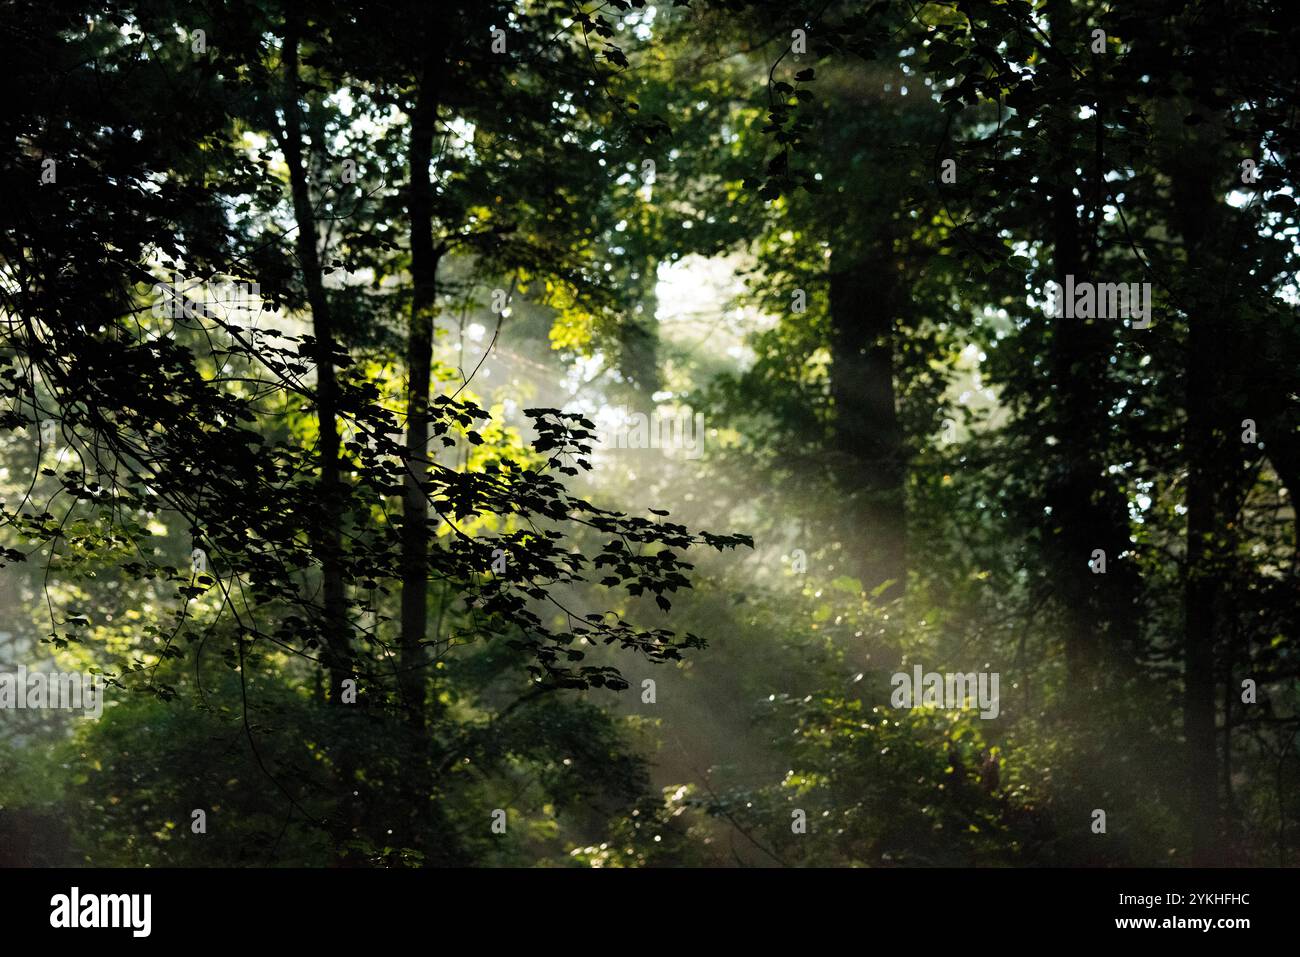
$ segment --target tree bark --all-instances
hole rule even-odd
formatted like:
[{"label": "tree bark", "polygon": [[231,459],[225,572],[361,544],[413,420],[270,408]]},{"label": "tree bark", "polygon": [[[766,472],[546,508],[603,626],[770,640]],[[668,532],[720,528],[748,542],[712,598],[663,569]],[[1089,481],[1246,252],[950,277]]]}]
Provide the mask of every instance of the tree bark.
[{"label": "tree bark", "polygon": [[316,547],[320,557],[322,573],[323,634],[326,663],[330,676],[329,697],[335,703],[341,703],[342,681],[351,675],[352,666],[342,554],[343,489],[340,477],[340,442],[338,428],[338,386],[332,358],[337,348],[336,331],[321,272],[317,241],[317,223],[311,199],[302,140],[303,120],[300,103],[299,62],[300,22],[292,12],[287,16],[283,60],[287,83],[284,107],[284,127],[281,144],[289,171],[292,201],[297,232],[296,249],[307,294],[316,341],[317,407],[319,438],[319,459],[320,519],[315,528]]},{"label": "tree bark", "polygon": [[412,727],[425,727],[425,643],[428,624],[429,558],[431,535],[426,483],[429,469],[429,412],[434,314],[437,291],[437,271],[441,253],[433,238],[433,191],[429,173],[439,105],[438,74],[440,64],[437,52],[431,54],[421,77],[410,132],[408,206],[411,225],[411,267],[413,291],[406,355],[408,376],[406,451],[407,465],[404,482],[401,540],[402,573],[399,689]]},{"label": "tree bark", "polygon": [[[1184,731],[1193,861],[1198,866],[1217,863],[1220,853],[1219,763],[1216,728],[1216,645],[1222,596],[1220,555],[1232,538],[1224,513],[1225,493],[1232,479],[1235,456],[1227,442],[1235,415],[1230,397],[1225,394],[1224,358],[1229,347],[1223,337],[1221,314],[1231,307],[1232,284],[1214,248],[1228,226],[1215,192],[1216,168],[1231,169],[1205,135],[1186,132],[1179,121],[1185,108],[1171,109],[1165,118],[1170,137],[1168,153],[1175,223],[1186,250],[1187,274],[1201,280],[1183,294],[1188,326],[1184,353],[1186,489],[1187,524],[1183,598],[1184,630]],[[1218,120],[1204,124],[1207,131],[1222,129]]]},{"label": "tree bark", "polygon": [[[1119,319],[1083,319],[1066,315],[1050,318],[1049,350],[1054,417],[1052,421],[1051,476],[1046,486],[1044,503],[1051,511],[1045,537],[1050,579],[1064,623],[1068,699],[1075,705],[1084,705],[1103,675],[1101,666],[1134,652],[1138,636],[1137,601],[1141,583],[1133,563],[1121,557],[1130,547],[1127,492],[1106,474],[1105,454],[1110,447],[1109,410],[1114,398],[1108,387],[1109,361],[1114,352]],[[1079,214],[1075,186],[1085,189],[1069,157],[1064,157],[1044,176],[1053,248],[1053,269],[1055,282],[1063,288],[1071,275],[1076,283],[1089,280],[1095,251]],[[1072,67],[1062,51],[1084,49],[1078,38],[1089,36],[1072,18],[1069,3],[1055,0],[1048,7],[1053,45],[1053,69],[1068,75]],[[1073,141],[1076,118],[1071,108],[1048,118],[1063,142]],[[1105,574],[1094,574],[1089,567],[1095,549],[1105,553]],[[1098,151],[1096,177],[1104,170],[1101,142],[1090,138]]]},{"label": "tree bark", "polygon": [[833,447],[841,487],[849,505],[848,514],[862,538],[851,544],[856,554],[853,570],[868,593],[885,582],[893,582],[880,593],[885,601],[902,595],[906,587],[906,516],[904,486],[906,470],[906,451],[896,405],[894,378],[894,327],[900,296],[900,278],[890,236],[877,237],[872,252],[850,257],[833,251],[829,284],[831,331],[830,391],[834,406]]}]

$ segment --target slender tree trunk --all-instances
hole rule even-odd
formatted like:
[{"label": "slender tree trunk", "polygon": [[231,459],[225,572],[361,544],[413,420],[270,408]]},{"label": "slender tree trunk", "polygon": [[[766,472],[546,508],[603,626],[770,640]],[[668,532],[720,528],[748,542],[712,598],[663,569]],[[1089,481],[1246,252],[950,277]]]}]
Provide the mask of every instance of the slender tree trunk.
[{"label": "slender tree trunk", "polygon": [[[1138,638],[1137,597],[1140,585],[1135,567],[1123,554],[1130,548],[1126,493],[1106,474],[1109,425],[1107,409],[1114,399],[1107,387],[1107,369],[1114,347],[1116,319],[1082,319],[1066,315],[1052,320],[1049,351],[1055,393],[1054,446],[1049,447],[1054,466],[1045,493],[1050,512],[1047,540],[1053,587],[1064,617],[1068,694],[1082,702],[1101,678],[1103,666],[1133,654]],[[1067,174],[1062,170],[1052,202],[1055,281],[1063,288],[1070,276],[1077,284],[1092,279],[1080,239],[1081,230]],[[1104,555],[1105,573],[1094,573],[1089,564],[1098,550]]]},{"label": "slender tree trunk", "polygon": [[303,118],[300,104],[299,73],[299,21],[291,12],[287,19],[283,58],[287,87],[284,106],[284,128],[281,145],[288,165],[296,231],[296,247],[311,313],[316,343],[317,403],[320,473],[320,517],[314,533],[322,570],[323,626],[326,663],[330,676],[329,700],[341,702],[342,681],[351,675],[351,656],[347,617],[347,603],[342,561],[343,488],[340,479],[340,443],[338,429],[338,388],[332,357],[338,346],[330,305],[323,284],[317,241],[317,223],[311,199],[303,145]]},{"label": "slender tree trunk", "polygon": [[[1054,393],[1052,434],[1057,444],[1048,448],[1054,464],[1043,502],[1051,509],[1046,539],[1052,586],[1063,617],[1068,696],[1075,705],[1082,705],[1104,675],[1102,666],[1134,652],[1138,635],[1137,604],[1140,582],[1133,563],[1120,556],[1130,547],[1127,496],[1124,489],[1106,475],[1110,406],[1114,398],[1108,387],[1108,371],[1120,320],[1064,316],[1050,319],[1049,355]],[[1069,276],[1077,283],[1091,280],[1093,252],[1077,207],[1083,202],[1073,194],[1077,185],[1084,192],[1072,159],[1064,158],[1045,177],[1044,187],[1050,190],[1049,210],[1055,282],[1064,289]],[[1055,0],[1048,7],[1054,50],[1082,50],[1089,33],[1073,20],[1068,2]],[[1048,121],[1062,142],[1071,142],[1076,132],[1073,111],[1056,112]],[[1089,565],[1097,549],[1105,554],[1105,574],[1094,574]],[[1062,57],[1053,63],[1054,70],[1068,75],[1071,66]],[[1104,168],[1103,157],[1097,156],[1098,173]],[[1095,133],[1089,143],[1100,150]]]},{"label": "slender tree trunk", "polygon": [[1221,314],[1232,305],[1234,283],[1216,249],[1227,226],[1215,192],[1216,167],[1231,169],[1214,144],[1223,127],[1217,118],[1204,124],[1204,133],[1188,132],[1180,121],[1187,110],[1181,105],[1168,110],[1163,122],[1169,133],[1168,165],[1170,170],[1175,221],[1187,252],[1187,274],[1201,280],[1183,292],[1188,324],[1184,355],[1186,487],[1187,529],[1183,600],[1184,622],[1184,735],[1187,752],[1186,769],[1194,864],[1217,864],[1220,854],[1219,763],[1216,728],[1216,641],[1220,626],[1222,555],[1232,538],[1224,511],[1226,484],[1232,481],[1234,457],[1226,441],[1234,414],[1221,368],[1231,347],[1223,339]]},{"label": "slender tree trunk", "polygon": [[[284,107],[284,130],[281,144],[289,170],[292,201],[297,230],[296,245],[316,337],[317,405],[320,469],[320,516],[314,534],[322,569],[324,659],[329,673],[328,699],[335,708],[346,709],[350,706],[343,700],[343,681],[354,676],[342,559],[343,488],[340,479],[340,445],[338,429],[338,387],[332,358],[338,346],[330,304],[324,288],[317,244],[317,223],[311,199],[303,142],[304,125],[300,102],[299,49],[301,22],[292,6],[287,13],[283,60],[288,86]],[[359,761],[345,734],[340,740],[336,757],[342,793],[339,803],[341,821],[333,825],[333,837],[344,865],[357,866],[362,862],[349,843],[359,834],[363,821],[361,803],[354,793]]]},{"label": "slender tree trunk", "polygon": [[658,366],[659,330],[655,316],[657,308],[656,280],[658,261],[652,257],[648,257],[640,264],[641,278],[636,281],[638,311],[628,316],[618,325],[619,359],[619,371],[628,383],[619,390],[637,403],[653,403],[653,394],[660,390],[662,384]]},{"label": "slender tree trunk", "polygon": [[1218,526],[1213,460],[1218,459],[1213,424],[1214,338],[1205,315],[1190,317],[1187,349],[1185,445],[1188,463],[1186,505],[1188,512],[1186,568],[1184,582],[1185,647],[1184,658],[1184,731],[1188,753],[1187,770],[1192,810],[1194,863],[1210,864],[1217,848],[1218,819],[1215,684],[1215,644],[1218,582],[1215,555]]},{"label": "slender tree trunk", "polygon": [[900,301],[900,278],[890,236],[877,237],[872,254],[848,257],[834,251],[829,279],[831,346],[830,390],[834,405],[833,446],[852,525],[862,537],[853,544],[859,558],[852,570],[868,592],[887,581],[893,582],[881,594],[885,600],[903,595],[906,585],[906,527],[905,496],[906,452],[897,411],[894,381],[894,326]]},{"label": "slender tree trunk", "polygon": [[408,378],[406,451],[408,467],[404,480],[402,533],[402,579],[399,687],[412,727],[423,728],[425,721],[425,643],[428,624],[429,556],[431,537],[426,483],[429,469],[429,412],[434,316],[437,290],[437,271],[441,253],[433,238],[433,192],[430,173],[439,102],[438,82],[440,63],[437,53],[432,53],[421,79],[410,133],[408,207],[411,224],[411,266],[413,293],[407,351]]},{"label": "slender tree trunk", "polygon": [[[1073,702],[1084,699],[1091,692],[1101,658],[1098,625],[1087,612],[1092,584],[1084,575],[1092,575],[1086,565],[1097,548],[1104,552],[1109,574],[1118,564],[1116,553],[1089,531],[1088,513],[1091,508],[1093,475],[1100,470],[1086,427],[1091,375],[1096,373],[1082,349],[1080,320],[1066,316],[1052,319],[1050,352],[1053,380],[1058,390],[1054,434],[1057,438],[1056,464],[1045,493],[1051,516],[1047,539],[1054,589],[1065,617],[1064,639],[1068,694]],[[1074,199],[1064,170],[1059,170],[1051,203],[1052,226],[1054,237],[1054,280],[1063,291],[1071,276],[1076,283],[1086,281]]]}]

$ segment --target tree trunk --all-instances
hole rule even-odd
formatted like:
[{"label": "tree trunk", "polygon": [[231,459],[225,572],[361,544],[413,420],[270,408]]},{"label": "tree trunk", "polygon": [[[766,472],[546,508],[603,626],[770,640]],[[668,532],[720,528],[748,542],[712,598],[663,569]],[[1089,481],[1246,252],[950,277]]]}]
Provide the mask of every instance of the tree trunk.
[{"label": "tree trunk", "polygon": [[639,404],[653,404],[653,395],[661,389],[662,383],[658,368],[659,332],[656,316],[658,301],[656,292],[658,260],[648,256],[639,264],[640,278],[627,281],[636,294],[637,309],[624,317],[617,327],[619,350],[618,370],[625,381],[614,385],[615,393]]},{"label": "tree trunk", "polygon": [[[1140,582],[1133,563],[1120,556],[1130,547],[1127,493],[1106,474],[1106,454],[1110,446],[1109,410],[1114,398],[1108,386],[1108,371],[1120,320],[1064,316],[1050,319],[1049,351],[1055,415],[1050,432],[1057,443],[1046,452],[1053,460],[1044,503],[1051,511],[1045,537],[1051,584],[1063,618],[1068,696],[1073,705],[1083,705],[1103,675],[1102,665],[1134,652],[1138,637],[1137,604]],[[1094,252],[1079,215],[1075,187],[1085,190],[1070,157],[1063,157],[1047,175],[1043,187],[1050,191],[1049,210],[1055,282],[1063,288],[1071,275],[1076,283],[1090,280]],[[1054,50],[1083,50],[1088,33],[1072,21],[1069,3],[1057,0],[1048,6]],[[1073,142],[1076,120],[1072,109],[1052,115],[1048,120],[1061,142]],[[1094,574],[1089,565],[1096,549],[1105,553],[1105,574]],[[1067,75],[1071,68],[1065,58],[1055,59],[1053,69]],[[1099,154],[1095,176],[1104,166]]]},{"label": "tree trunk", "polygon": [[906,522],[904,489],[906,454],[896,406],[893,361],[894,326],[900,295],[898,268],[890,237],[882,237],[870,255],[848,257],[834,252],[829,279],[831,334],[830,390],[834,406],[833,448],[841,487],[848,504],[848,514],[862,538],[850,544],[858,557],[851,569],[868,593],[886,581],[893,582],[880,595],[886,600],[903,595],[906,585]]},{"label": "tree trunk", "polygon": [[[315,542],[322,568],[324,660],[329,673],[328,701],[336,708],[349,708],[343,699],[343,681],[354,676],[342,559],[343,488],[340,479],[338,419],[338,389],[333,363],[337,342],[329,301],[324,288],[317,245],[317,222],[311,200],[303,144],[303,118],[300,105],[299,66],[300,21],[292,7],[286,15],[286,33],[282,56],[288,84],[284,107],[285,122],[281,146],[289,169],[291,193],[297,231],[296,244],[316,336],[317,404],[320,468],[320,518],[315,530]],[[359,761],[345,734],[339,741],[336,757],[342,792],[340,803],[341,820],[331,825],[332,835],[344,865],[357,867],[362,861],[349,842],[358,835],[363,819],[360,802],[354,793]]]},{"label": "tree trunk", "polygon": [[1188,325],[1185,349],[1185,404],[1184,447],[1188,471],[1186,486],[1187,529],[1183,600],[1184,618],[1184,735],[1187,752],[1186,769],[1194,864],[1216,864],[1220,855],[1219,766],[1216,729],[1216,649],[1222,589],[1220,555],[1232,537],[1226,523],[1223,492],[1231,481],[1235,456],[1227,443],[1235,416],[1222,371],[1228,346],[1224,341],[1220,315],[1231,306],[1233,284],[1214,248],[1222,240],[1228,225],[1215,193],[1216,168],[1232,168],[1210,140],[1223,127],[1217,119],[1204,124],[1205,134],[1187,132],[1179,120],[1186,111],[1182,106],[1168,110],[1164,126],[1171,131],[1168,152],[1175,222],[1187,254],[1186,274],[1201,280],[1182,294]]},{"label": "tree trunk", "polygon": [[1211,864],[1217,847],[1218,817],[1217,794],[1218,767],[1215,724],[1215,645],[1218,581],[1215,556],[1215,540],[1219,525],[1212,463],[1221,456],[1215,453],[1213,373],[1214,339],[1208,314],[1189,317],[1186,363],[1186,412],[1185,443],[1188,465],[1186,504],[1188,512],[1186,567],[1184,585],[1185,650],[1184,687],[1184,732],[1188,753],[1187,770],[1192,813],[1194,864]]},{"label": "tree trunk", "polygon": [[406,451],[407,467],[404,482],[402,532],[402,579],[399,688],[412,727],[423,728],[425,721],[425,644],[428,620],[429,553],[431,538],[426,484],[429,467],[429,406],[437,271],[441,252],[433,240],[433,192],[429,174],[439,101],[437,53],[432,53],[422,76],[410,132],[408,206],[411,225],[411,266],[413,293],[407,347],[408,378]]},{"label": "tree trunk", "polygon": [[341,703],[342,681],[352,675],[346,592],[342,564],[343,489],[340,477],[338,418],[338,388],[332,357],[337,347],[335,327],[323,283],[317,244],[317,224],[310,193],[302,140],[303,120],[300,104],[298,47],[300,23],[292,13],[287,17],[283,59],[287,85],[284,107],[284,129],[281,144],[289,171],[292,200],[297,231],[296,244],[316,340],[317,407],[320,472],[320,518],[315,530],[316,544],[322,567],[323,629],[326,664],[330,675],[329,700]]}]

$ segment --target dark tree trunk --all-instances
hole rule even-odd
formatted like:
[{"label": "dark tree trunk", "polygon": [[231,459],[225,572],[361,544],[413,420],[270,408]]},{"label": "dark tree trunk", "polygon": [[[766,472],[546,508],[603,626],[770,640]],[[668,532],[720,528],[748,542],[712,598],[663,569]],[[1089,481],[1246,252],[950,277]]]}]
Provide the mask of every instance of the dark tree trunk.
[{"label": "dark tree trunk", "polygon": [[[1199,134],[1186,132],[1179,121],[1184,109],[1171,110],[1165,124],[1172,132],[1169,155],[1175,221],[1187,252],[1187,275],[1202,278],[1194,288],[1184,289],[1182,298],[1188,324],[1185,348],[1185,404],[1184,447],[1188,471],[1186,483],[1187,532],[1184,577],[1184,733],[1187,752],[1186,770],[1194,864],[1218,864],[1221,851],[1221,826],[1218,788],[1220,773],[1216,728],[1216,646],[1221,623],[1223,562],[1232,537],[1225,508],[1240,456],[1238,413],[1226,387],[1225,365],[1231,365],[1230,343],[1225,341],[1224,312],[1233,308],[1234,283],[1216,249],[1229,225],[1215,194],[1216,168],[1232,168],[1216,148]],[[1222,129],[1220,120],[1206,123],[1207,140]]]},{"label": "dark tree trunk", "polygon": [[658,366],[659,342],[658,322],[655,317],[658,303],[656,291],[658,260],[648,256],[641,265],[641,277],[634,281],[639,311],[626,316],[617,329],[619,348],[619,371],[626,381],[625,385],[616,389],[616,394],[623,394],[639,404],[653,404],[653,395],[661,389],[662,384]]},{"label": "dark tree trunk", "polygon": [[1220,458],[1214,426],[1213,360],[1214,338],[1208,315],[1191,316],[1187,345],[1185,446],[1188,464],[1186,503],[1188,514],[1186,567],[1184,582],[1185,655],[1184,670],[1184,731],[1188,753],[1187,767],[1195,864],[1212,864],[1217,846],[1218,818],[1218,766],[1215,724],[1215,642],[1219,584],[1216,568],[1216,538],[1221,533],[1212,463]]},{"label": "dark tree trunk", "polygon": [[[350,707],[343,699],[343,681],[354,676],[342,558],[343,488],[340,478],[340,444],[338,430],[338,386],[332,359],[338,345],[330,304],[324,288],[317,245],[317,223],[311,199],[302,137],[304,125],[300,102],[299,71],[299,49],[301,22],[292,7],[287,15],[283,60],[288,86],[284,107],[285,123],[281,144],[289,170],[291,193],[297,231],[296,245],[316,337],[317,405],[320,457],[320,514],[315,534],[322,570],[324,658],[329,675],[328,701],[337,709]],[[349,843],[357,834],[364,820],[360,802],[353,792],[360,763],[346,736],[341,739],[335,756],[343,792],[339,803],[341,819],[330,826],[336,846],[341,848],[341,863],[356,867],[362,862]]]},{"label": "dark tree trunk", "polygon": [[880,595],[885,600],[903,595],[906,585],[906,524],[905,497],[906,451],[896,405],[894,381],[894,328],[902,290],[891,240],[880,238],[872,254],[849,257],[833,252],[829,284],[831,331],[830,391],[834,406],[833,447],[838,478],[847,506],[846,513],[859,537],[850,543],[857,556],[851,570],[869,592],[886,581],[893,582]]},{"label": "dark tree trunk", "polygon": [[[1134,652],[1137,641],[1136,595],[1140,588],[1135,567],[1123,554],[1130,548],[1126,492],[1106,474],[1109,440],[1108,407],[1113,399],[1107,387],[1109,360],[1114,351],[1115,319],[1086,319],[1066,316],[1052,319],[1049,345],[1055,406],[1052,434],[1057,444],[1048,447],[1053,463],[1044,503],[1050,507],[1047,542],[1054,591],[1064,618],[1068,694],[1080,701],[1096,686],[1103,663],[1116,663]],[[1071,275],[1076,283],[1089,281],[1073,194],[1067,180],[1058,182],[1052,202],[1055,281],[1063,287]],[[1094,574],[1088,565],[1097,549],[1105,556],[1105,574]]]},{"label": "dark tree trunk", "polygon": [[[1083,319],[1066,315],[1050,318],[1049,350],[1054,416],[1051,433],[1057,444],[1045,448],[1052,465],[1043,503],[1051,509],[1045,536],[1050,579],[1063,622],[1068,695],[1073,704],[1083,704],[1102,676],[1101,665],[1134,653],[1138,638],[1137,603],[1140,581],[1132,562],[1121,556],[1131,545],[1126,490],[1106,474],[1107,450],[1111,448],[1109,410],[1114,398],[1108,383],[1110,357],[1114,354],[1119,319]],[[1055,282],[1063,288],[1071,275],[1076,283],[1090,280],[1091,241],[1078,210],[1086,185],[1075,173],[1074,161],[1066,156],[1046,175]],[[1089,33],[1072,20],[1067,2],[1053,2],[1048,9],[1055,50],[1081,49]],[[1076,135],[1074,114],[1068,111],[1050,116],[1050,128],[1067,143]],[[1096,549],[1105,553],[1105,574],[1094,574],[1088,566]],[[1052,67],[1067,76],[1071,66],[1059,58]],[[1088,142],[1098,152],[1104,147],[1093,135]],[[1094,176],[1104,169],[1101,155]]]},{"label": "dark tree trunk", "polygon": [[296,249],[310,306],[316,343],[317,403],[320,473],[320,516],[315,525],[316,544],[322,567],[323,631],[326,663],[330,677],[329,700],[341,703],[342,682],[352,674],[346,591],[342,560],[343,488],[340,478],[338,415],[338,387],[332,358],[337,349],[336,329],[323,283],[317,244],[317,223],[310,193],[303,144],[303,119],[300,104],[298,44],[300,23],[292,13],[287,17],[283,59],[287,85],[284,107],[284,128],[281,145],[288,165],[296,231]]},{"label": "dark tree trunk", "polygon": [[427,487],[429,464],[429,413],[434,317],[437,289],[437,271],[441,253],[433,239],[433,194],[430,172],[439,101],[437,53],[432,53],[421,80],[410,131],[408,208],[411,224],[411,266],[413,292],[407,350],[408,377],[406,453],[401,539],[402,575],[399,687],[411,726],[422,729],[425,723],[425,644],[428,625],[429,564],[431,536]]}]

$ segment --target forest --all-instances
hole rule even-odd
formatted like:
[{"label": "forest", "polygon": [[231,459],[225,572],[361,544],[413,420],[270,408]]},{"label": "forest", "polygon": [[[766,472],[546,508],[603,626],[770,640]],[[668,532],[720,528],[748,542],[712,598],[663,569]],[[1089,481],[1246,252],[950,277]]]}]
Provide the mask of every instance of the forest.
[{"label": "forest", "polygon": [[0,137],[0,867],[413,868],[1286,867],[1300,865],[1300,553],[1294,497],[1300,488],[1300,20],[1288,0],[370,0],[350,4],[241,0],[7,0],[0,8],[0,59],[9,82]]}]

